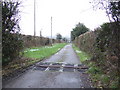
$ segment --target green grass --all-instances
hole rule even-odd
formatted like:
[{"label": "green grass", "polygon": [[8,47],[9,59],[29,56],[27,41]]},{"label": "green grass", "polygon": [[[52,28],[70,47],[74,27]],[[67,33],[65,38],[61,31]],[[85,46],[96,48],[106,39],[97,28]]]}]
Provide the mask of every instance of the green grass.
[{"label": "green grass", "polygon": [[25,49],[22,53],[21,51],[20,54],[23,55],[21,59],[19,60],[15,60],[11,62],[5,67],[4,68],[2,71],[2,75],[7,75],[14,72],[15,71],[20,69],[21,70],[30,66],[31,65],[35,64],[35,63],[40,61],[44,59],[44,58],[48,58],[49,57],[57,52],[67,44],[65,43],[58,43],[60,44],[55,44],[52,46],[37,47],[29,48]]},{"label": "green grass", "polygon": [[82,51],[80,51],[80,49],[74,45],[73,44],[73,48],[79,57],[81,62],[83,62],[90,59],[91,57],[86,53]]},{"label": "green grass", "polygon": [[114,79],[112,80],[110,80],[110,78],[109,74],[104,73],[104,71],[100,69],[100,67],[95,64],[97,63],[93,62],[89,62],[87,65],[90,67],[87,72],[91,75],[91,77],[94,87],[99,88],[107,87],[110,88],[117,88],[118,86],[118,81],[120,79],[115,76],[111,77]]},{"label": "green grass", "polygon": [[49,57],[54,54],[66,45],[66,43],[58,43],[60,44],[55,44],[52,46],[38,47],[29,48],[24,50],[24,57],[32,58],[37,59],[41,59]]},{"label": "green grass", "polygon": [[80,49],[74,45],[73,46],[73,47],[79,57],[81,62],[88,66],[90,68],[87,70],[87,74],[88,72],[90,74],[93,86],[93,87],[98,88],[106,88],[104,87],[113,88],[117,88],[118,86],[118,82],[119,78],[115,76],[111,77],[113,78],[113,80],[109,79],[111,78],[109,74],[107,74],[93,61],[89,60],[91,56],[82,51],[78,50]]}]

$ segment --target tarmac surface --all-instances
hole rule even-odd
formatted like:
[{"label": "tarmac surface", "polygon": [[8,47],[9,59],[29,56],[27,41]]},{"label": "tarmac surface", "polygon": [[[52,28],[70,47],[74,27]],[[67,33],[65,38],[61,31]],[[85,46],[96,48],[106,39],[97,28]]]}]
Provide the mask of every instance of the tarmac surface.
[{"label": "tarmac surface", "polygon": [[[23,74],[18,77],[14,78],[11,80],[6,82],[3,86],[3,88],[91,88],[91,84],[89,79],[89,75],[81,71],[77,71],[76,69],[68,69],[64,68],[65,63],[66,64],[77,65],[81,64],[81,63],[74,50],[73,49],[71,44],[70,44],[68,45],[67,45],[57,53],[50,57],[49,59],[43,60],[42,63],[50,63],[48,64],[53,65],[55,63],[61,63],[61,67],[57,68],[58,69],[54,68],[53,69],[48,66],[49,67],[43,68],[39,68],[35,66],[31,69],[27,71]],[[39,65],[41,62],[40,62],[35,65]]]}]

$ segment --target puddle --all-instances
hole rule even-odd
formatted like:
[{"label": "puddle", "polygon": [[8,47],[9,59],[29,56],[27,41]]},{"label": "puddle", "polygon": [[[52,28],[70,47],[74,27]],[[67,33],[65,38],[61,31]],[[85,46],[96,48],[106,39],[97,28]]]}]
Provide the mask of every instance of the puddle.
[{"label": "puddle", "polygon": [[63,71],[70,72],[74,72],[74,68],[63,68]]},{"label": "puddle", "polygon": [[74,68],[74,64],[65,64],[65,66],[73,66]]},{"label": "puddle", "polygon": [[59,71],[61,69],[59,67],[55,68],[57,67],[51,67],[50,66],[49,71]]},{"label": "puddle", "polygon": [[37,65],[50,65],[52,63],[48,62],[44,62],[46,63],[40,63]]},{"label": "puddle", "polygon": [[46,67],[35,67],[34,70],[36,70],[45,71],[46,69]]},{"label": "puddle", "polygon": [[78,64],[78,67],[83,66],[82,64]]},{"label": "puddle", "polygon": [[51,65],[62,65],[62,63],[54,63]]},{"label": "puddle", "polygon": [[85,72],[87,70],[83,69],[75,69],[79,72]]}]

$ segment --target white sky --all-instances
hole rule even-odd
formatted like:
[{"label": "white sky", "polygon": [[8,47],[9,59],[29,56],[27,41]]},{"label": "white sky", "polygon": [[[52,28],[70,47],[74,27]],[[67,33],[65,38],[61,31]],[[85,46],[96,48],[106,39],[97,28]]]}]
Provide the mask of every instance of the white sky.
[{"label": "white sky", "polygon": [[[105,22],[108,22],[108,18],[106,15],[105,11],[101,10],[96,10],[98,11],[93,10],[92,5],[88,2],[91,0],[36,0],[36,35],[39,36],[40,34],[40,30],[42,30],[42,36],[46,37],[50,37],[51,31],[51,15],[53,18],[53,23],[52,27],[53,31],[53,36],[56,37],[56,34],[59,33],[64,37],[70,37],[70,31],[72,31],[72,30],[78,22],[83,23],[89,28],[92,30]],[[20,20],[21,32],[23,34],[30,35],[34,35],[34,0],[23,0],[22,5],[23,7],[20,8],[21,12],[21,22]]]}]

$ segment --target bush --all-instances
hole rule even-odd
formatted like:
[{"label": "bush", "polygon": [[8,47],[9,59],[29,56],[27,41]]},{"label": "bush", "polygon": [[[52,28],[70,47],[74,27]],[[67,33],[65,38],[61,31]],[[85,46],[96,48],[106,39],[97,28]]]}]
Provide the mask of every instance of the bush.
[{"label": "bush", "polygon": [[83,34],[76,38],[75,37],[75,41],[74,41],[76,46],[80,48],[80,50],[81,50],[93,56],[93,55],[95,51],[95,44],[98,31],[90,31],[92,32],[87,32]]},{"label": "bush", "polygon": [[[118,66],[118,63],[120,59],[120,42],[119,38],[120,34],[120,27],[119,23],[113,22],[111,23],[105,23],[98,28],[94,31],[88,32],[84,34],[81,35],[75,39],[74,43],[83,51],[84,51],[92,56],[91,61],[95,63],[95,67],[91,67],[89,71],[93,73],[93,74],[96,73],[96,67],[100,68],[100,69],[103,73],[104,74],[108,75],[110,78],[106,77],[102,78],[104,79],[100,81],[102,82],[106,82],[107,84],[103,84],[103,87],[110,87],[110,84],[108,84],[109,82],[106,81],[110,81],[110,83],[115,82],[115,81],[114,81],[116,77],[120,76],[120,70]],[[117,82],[119,81],[116,81],[116,83]],[[114,83],[113,86],[114,88]],[[116,79],[118,80],[120,79]]]},{"label": "bush", "polygon": [[6,0],[4,1],[2,1],[2,47],[3,45],[2,50],[2,64],[4,65],[16,58],[19,54],[19,52],[22,48],[22,40],[20,38],[19,34],[20,28],[18,22],[19,22],[19,18],[18,16],[19,10],[18,8],[20,4],[19,2],[8,1]]},{"label": "bush", "polygon": [[2,57],[3,61],[2,59],[3,66],[4,65],[11,61],[17,57],[18,57],[19,53],[22,48],[22,41],[19,37],[19,34],[18,34],[4,33],[2,39],[2,47],[3,45],[2,49],[3,48],[2,53]]}]

